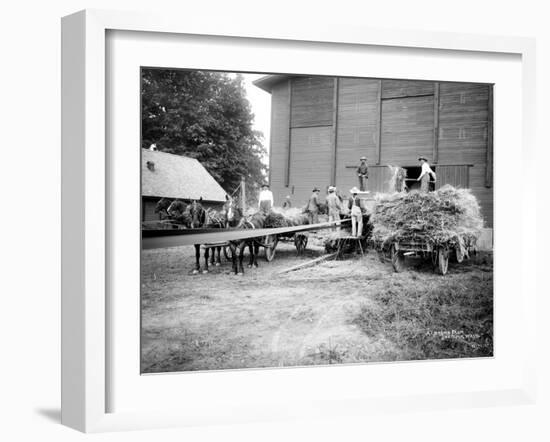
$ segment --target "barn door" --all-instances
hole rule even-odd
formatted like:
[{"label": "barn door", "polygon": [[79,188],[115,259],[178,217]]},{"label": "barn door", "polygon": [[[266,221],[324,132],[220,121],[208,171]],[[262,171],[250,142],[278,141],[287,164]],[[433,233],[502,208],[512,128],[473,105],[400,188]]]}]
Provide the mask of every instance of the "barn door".
[{"label": "barn door", "polygon": [[437,178],[436,185],[436,190],[447,184],[451,185],[458,188],[469,188],[469,165],[442,165],[437,167],[436,165],[435,170]]}]

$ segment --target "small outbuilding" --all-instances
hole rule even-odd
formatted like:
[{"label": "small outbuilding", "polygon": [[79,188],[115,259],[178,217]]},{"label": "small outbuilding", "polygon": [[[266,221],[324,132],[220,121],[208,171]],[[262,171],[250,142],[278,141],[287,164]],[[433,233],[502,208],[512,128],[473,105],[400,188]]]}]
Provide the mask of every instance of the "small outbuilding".
[{"label": "small outbuilding", "polygon": [[188,203],[192,200],[202,198],[204,206],[209,207],[220,208],[225,202],[226,192],[198,160],[184,156],[146,149],[141,149],[141,194],[142,198],[141,215],[142,221],[151,221],[159,219],[159,214],[154,212],[157,202],[162,198],[181,199]]}]

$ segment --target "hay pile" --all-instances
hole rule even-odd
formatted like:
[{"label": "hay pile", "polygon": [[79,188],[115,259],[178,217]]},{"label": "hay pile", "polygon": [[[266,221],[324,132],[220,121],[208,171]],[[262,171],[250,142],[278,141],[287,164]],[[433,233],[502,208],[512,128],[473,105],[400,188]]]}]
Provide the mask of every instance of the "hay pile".
[{"label": "hay pile", "polygon": [[373,226],[372,236],[375,241],[384,245],[396,241],[420,241],[429,243],[436,246],[456,247],[463,255],[467,255],[467,248],[474,246],[481,232],[483,225],[479,204],[475,196],[467,189],[459,189],[446,185],[437,191],[428,193],[413,191],[409,193],[399,193],[381,196],[376,203],[371,219]]},{"label": "hay pile", "polygon": [[266,227],[272,228],[279,227],[290,227],[294,226],[305,225],[309,223],[307,214],[302,213],[301,209],[297,208],[284,209],[276,207],[273,207],[267,216],[264,225]]}]

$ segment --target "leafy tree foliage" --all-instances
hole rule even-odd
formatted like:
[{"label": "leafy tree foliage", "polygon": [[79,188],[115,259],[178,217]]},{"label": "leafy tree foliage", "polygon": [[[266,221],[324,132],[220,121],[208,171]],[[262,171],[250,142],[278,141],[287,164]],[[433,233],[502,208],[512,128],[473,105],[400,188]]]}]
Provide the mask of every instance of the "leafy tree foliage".
[{"label": "leafy tree foliage", "polygon": [[154,143],[159,151],[192,157],[200,161],[203,165],[229,194],[239,185],[241,176],[245,177],[249,191],[265,179],[266,166],[260,161],[265,152],[262,142],[263,136],[261,132],[253,130],[252,125],[254,116],[247,100],[243,83],[243,77],[239,74],[235,76],[216,72],[156,69],[143,69],[141,86],[142,102],[142,148],[148,148]]}]

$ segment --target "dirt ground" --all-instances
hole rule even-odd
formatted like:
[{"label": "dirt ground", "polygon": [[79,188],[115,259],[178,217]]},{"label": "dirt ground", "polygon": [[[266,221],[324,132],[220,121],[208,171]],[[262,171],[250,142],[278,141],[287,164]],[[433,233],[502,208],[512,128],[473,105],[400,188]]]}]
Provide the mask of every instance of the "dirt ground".
[{"label": "dirt ground", "polygon": [[293,243],[278,243],[275,260],[268,264],[260,251],[259,269],[245,268],[244,277],[231,274],[231,263],[222,258],[222,267],[210,267],[210,274],[193,275],[194,248],[183,247],[142,251],[142,342],[142,373],[288,366],[492,355],[492,261],[486,258],[451,264],[447,276],[435,275],[430,266],[416,259],[409,259],[406,271],[396,274],[389,263],[381,263],[375,252],[370,251],[363,256],[354,254],[341,261],[327,261],[313,267],[278,275],[282,270],[325,254],[322,244],[313,244],[312,238],[304,255],[298,257]]}]

